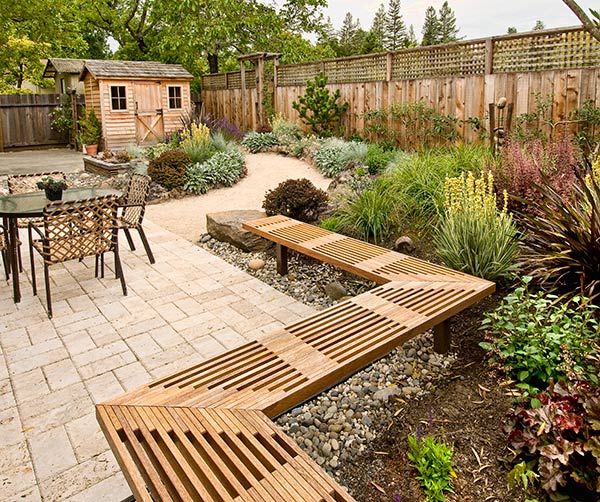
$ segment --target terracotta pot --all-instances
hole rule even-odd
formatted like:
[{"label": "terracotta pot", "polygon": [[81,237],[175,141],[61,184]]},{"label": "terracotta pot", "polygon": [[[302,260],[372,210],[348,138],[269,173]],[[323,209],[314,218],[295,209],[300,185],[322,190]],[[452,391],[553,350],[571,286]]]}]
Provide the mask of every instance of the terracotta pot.
[{"label": "terracotta pot", "polygon": [[98,145],[96,144],[92,145],[85,145],[87,155],[94,156],[96,156],[98,152]]}]

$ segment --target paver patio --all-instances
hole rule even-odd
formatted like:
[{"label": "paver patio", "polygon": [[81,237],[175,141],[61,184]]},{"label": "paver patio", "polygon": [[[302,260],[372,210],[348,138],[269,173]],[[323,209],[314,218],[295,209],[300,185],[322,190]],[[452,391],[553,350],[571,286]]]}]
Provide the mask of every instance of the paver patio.
[{"label": "paver patio", "polygon": [[[26,245],[22,246],[25,272],[21,274],[23,298],[20,304],[13,304],[11,285],[2,278],[0,285],[0,471],[1,500],[88,501],[121,501],[130,491],[96,422],[94,404],[111,398],[151,380],[199,362],[310,314],[313,310],[257,280],[189,242],[148,221],[144,224],[158,263],[150,265],[142,249],[132,253],[122,239],[121,253],[129,294],[122,297],[119,281],[114,279],[111,257],[107,257],[108,270],[104,279],[95,279],[93,259],[50,267],[55,317],[49,321],[46,315],[43,289],[36,298],[31,293]],[[40,266],[37,284],[43,284]]]}]

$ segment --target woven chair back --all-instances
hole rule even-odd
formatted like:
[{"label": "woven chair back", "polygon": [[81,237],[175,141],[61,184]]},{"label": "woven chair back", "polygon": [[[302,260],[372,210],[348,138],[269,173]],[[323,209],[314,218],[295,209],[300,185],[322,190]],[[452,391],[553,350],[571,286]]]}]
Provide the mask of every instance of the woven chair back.
[{"label": "woven chair back", "polygon": [[45,262],[50,264],[97,255],[114,250],[117,242],[117,198],[113,195],[76,201],[55,202],[47,205],[44,210],[43,215],[44,232],[46,237],[43,244],[41,252]]},{"label": "woven chair back", "polygon": [[52,171],[54,172],[36,173],[32,174],[14,175],[9,176],[7,180],[8,188],[10,194],[16,194],[40,191],[41,190],[37,187],[37,183],[46,177],[51,177],[56,181],[66,181],[66,176],[64,172],[58,171]]},{"label": "woven chair back", "polygon": [[[130,177],[126,192],[123,198],[123,202],[125,206],[122,213],[121,218],[122,223],[129,227],[135,227],[141,225],[145,211],[145,206],[149,192],[150,186],[150,177],[143,175],[134,173]],[[133,207],[126,207],[131,205]]]}]

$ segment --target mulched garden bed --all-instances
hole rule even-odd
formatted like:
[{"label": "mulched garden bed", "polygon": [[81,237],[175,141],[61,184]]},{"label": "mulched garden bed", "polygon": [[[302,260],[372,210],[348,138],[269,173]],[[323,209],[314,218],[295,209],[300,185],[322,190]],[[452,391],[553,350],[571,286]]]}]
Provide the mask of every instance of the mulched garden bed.
[{"label": "mulched garden bed", "polygon": [[[419,425],[424,435],[430,433],[430,415],[433,423],[432,433],[454,445],[454,461],[458,478],[454,480],[455,493],[446,495],[447,501],[499,502],[524,500],[524,493],[519,487],[508,491],[506,459],[512,458],[502,427],[512,404],[507,388],[490,370],[485,358],[485,353],[478,345],[483,333],[479,330],[483,312],[495,308],[506,291],[500,291],[454,317],[452,330],[453,340],[452,351],[456,351],[458,356],[451,370],[452,375],[432,393],[406,402],[390,402],[395,414],[386,431],[369,444],[368,450],[341,465],[336,477],[359,502],[389,502],[397,492],[401,501],[419,502],[426,500],[415,470],[409,464],[407,435],[416,431]],[[535,498],[530,491],[529,498]]]}]

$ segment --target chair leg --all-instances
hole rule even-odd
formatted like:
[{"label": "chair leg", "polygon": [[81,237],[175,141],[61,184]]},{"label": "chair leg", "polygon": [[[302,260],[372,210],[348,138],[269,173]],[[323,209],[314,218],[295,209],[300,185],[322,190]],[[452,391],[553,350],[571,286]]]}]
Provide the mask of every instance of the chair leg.
[{"label": "chair leg", "polygon": [[127,289],[125,281],[122,267],[121,262],[119,256],[118,250],[115,246],[114,252],[115,270],[116,275],[120,280],[121,284],[124,297],[127,296]]},{"label": "chair leg", "polygon": [[28,238],[29,246],[30,262],[32,282],[32,286],[33,296],[37,296],[37,288],[35,268],[34,257],[34,253],[32,241],[33,240],[32,231],[30,227],[28,230]]},{"label": "chair leg", "polygon": [[131,236],[130,232],[128,228],[123,228],[125,235],[129,245],[131,251],[135,251],[135,246]]},{"label": "chair leg", "polygon": [[144,231],[141,225],[138,225],[137,228],[144,247],[147,255],[151,264],[155,264],[155,260],[148,241]]},{"label": "chair leg", "polygon": [[101,278],[103,279],[105,275],[105,268],[104,253],[101,253],[100,257],[101,273]]},{"label": "chair leg", "polygon": [[9,272],[9,265],[8,261],[7,252],[6,251],[2,251],[2,259],[5,272],[6,280],[8,281],[10,277]]},{"label": "chair leg", "polygon": [[51,292],[50,287],[49,272],[49,268],[47,264],[45,262],[44,267],[44,272],[46,292],[47,305],[48,309],[48,318],[51,319],[53,314],[52,311]]},{"label": "chair leg", "polygon": [[21,252],[21,246],[19,245],[18,244],[17,249],[18,263],[19,271],[17,272],[22,273],[23,271],[22,261]]}]

